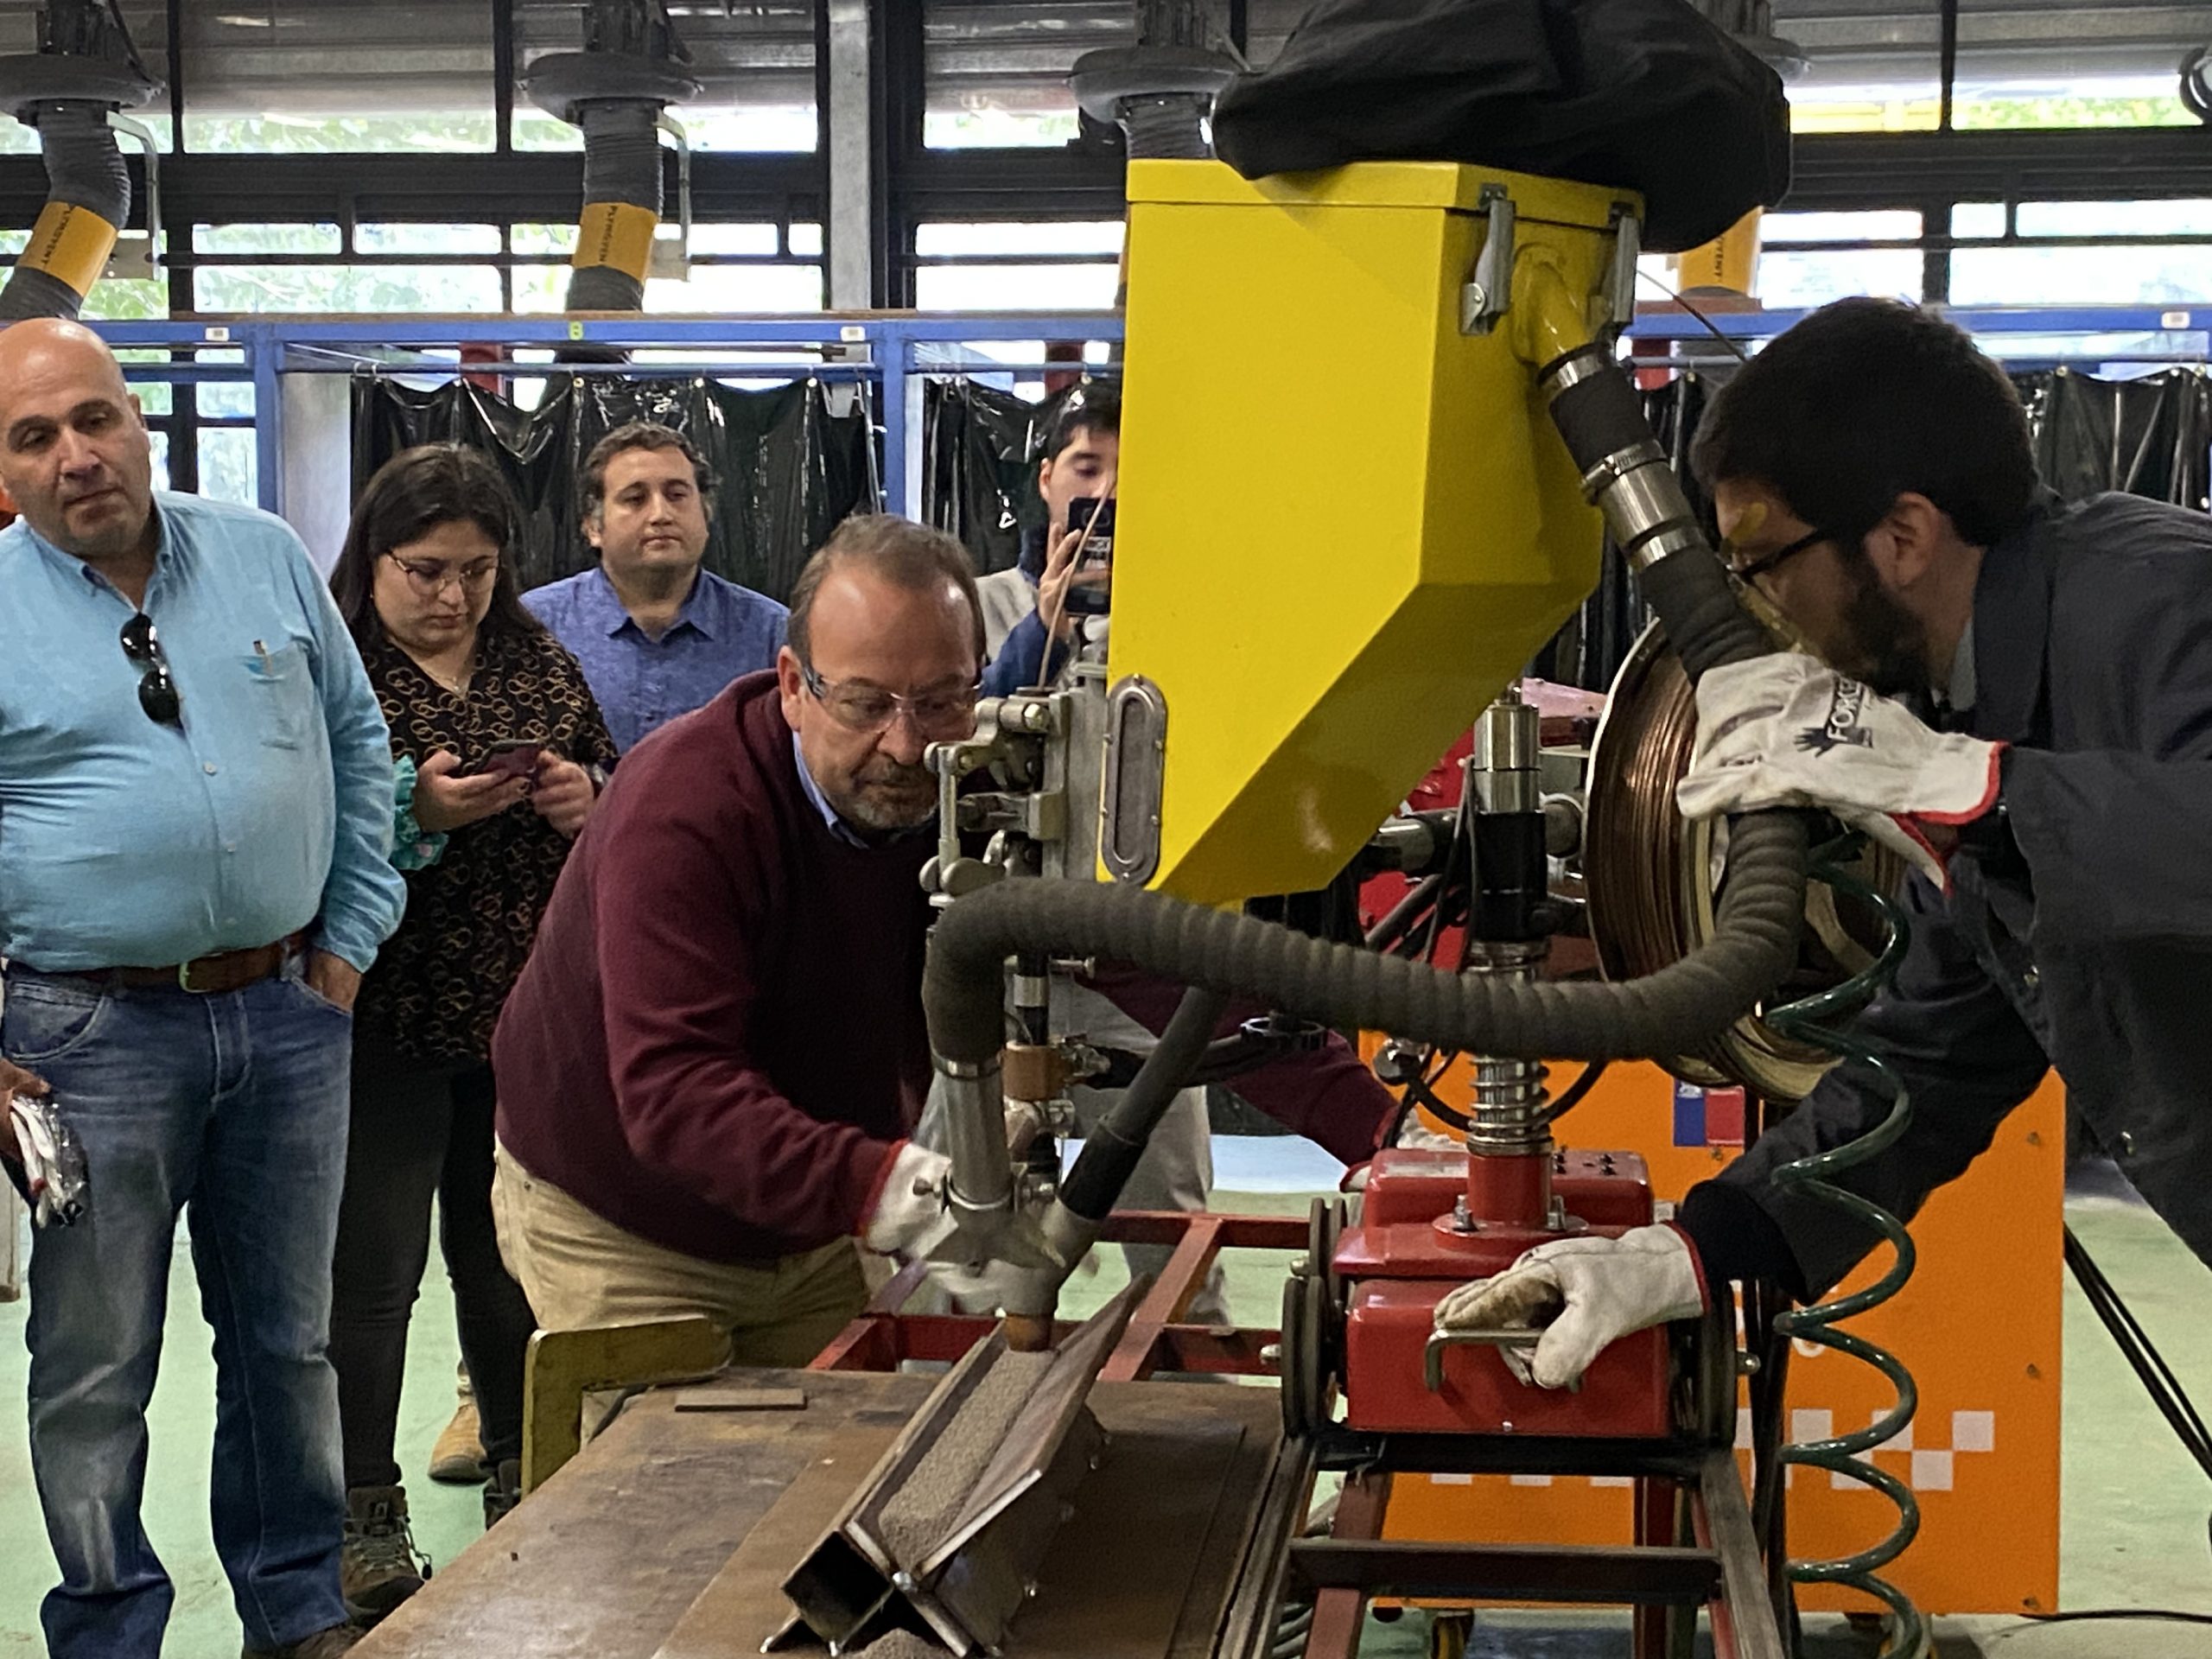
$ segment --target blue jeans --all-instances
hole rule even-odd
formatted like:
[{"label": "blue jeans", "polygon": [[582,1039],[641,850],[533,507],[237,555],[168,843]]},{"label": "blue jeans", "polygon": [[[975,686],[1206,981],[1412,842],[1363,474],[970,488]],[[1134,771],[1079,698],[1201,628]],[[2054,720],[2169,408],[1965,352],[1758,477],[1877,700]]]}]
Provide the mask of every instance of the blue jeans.
[{"label": "blue jeans", "polygon": [[156,1381],[178,1212],[184,1211],[218,1373],[211,1503],[213,1536],[251,1648],[276,1648],[346,1620],[337,1572],[345,1512],[334,1374],[326,1357],[334,1243],[346,1151],[351,1017],[307,988],[296,969],[232,994],[196,996],[175,988],[114,989],[15,968],[6,974],[0,1053],[43,1077],[86,1154],[88,1211],[74,1226],[38,1230],[29,1268],[29,1440],[34,1469],[62,1582],[43,1601],[42,1625],[54,1659],[156,1659],[175,1591],[141,1524],[149,1401]]}]

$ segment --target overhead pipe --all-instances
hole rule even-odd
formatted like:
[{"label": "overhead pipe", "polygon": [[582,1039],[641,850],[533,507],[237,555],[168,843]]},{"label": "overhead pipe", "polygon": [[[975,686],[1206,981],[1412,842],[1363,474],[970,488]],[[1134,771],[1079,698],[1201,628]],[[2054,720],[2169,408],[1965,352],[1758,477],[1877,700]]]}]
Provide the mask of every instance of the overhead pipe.
[{"label": "overhead pipe", "polygon": [[583,199],[566,300],[569,311],[639,311],[664,201],[659,134],[667,105],[699,97],[702,84],[686,72],[690,56],[674,31],[663,0],[594,0],[588,14],[585,50],[540,57],[531,65],[522,84],[533,104],[582,130],[585,144]]},{"label": "overhead pipe", "polygon": [[117,140],[116,125],[143,135],[144,129],[120,116],[122,109],[143,106],[164,89],[143,67],[113,0],[58,0],[41,13],[40,49],[35,54],[0,57],[0,105],[39,132],[49,188],[47,201],[0,296],[0,326],[34,317],[74,319],[107,263],[130,212],[131,191],[129,172]]}]

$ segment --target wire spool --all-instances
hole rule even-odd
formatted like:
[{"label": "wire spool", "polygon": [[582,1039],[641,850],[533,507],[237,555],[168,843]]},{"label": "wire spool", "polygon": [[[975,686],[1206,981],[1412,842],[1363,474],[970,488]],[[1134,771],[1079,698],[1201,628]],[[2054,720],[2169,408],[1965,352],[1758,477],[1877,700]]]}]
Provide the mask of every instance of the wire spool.
[{"label": "wire spool", "polygon": [[[1675,807],[1675,790],[1689,764],[1697,725],[1694,691],[1675,653],[1656,623],[1640,637],[1617,677],[1591,752],[1583,861],[1590,931],[1605,977],[1618,981],[1643,976],[1674,963],[1707,943],[1713,930],[1716,893],[1725,868],[1725,825],[1683,821]],[[1684,1082],[1707,1087],[1740,1084],[1779,1104],[1801,1101],[1835,1060],[1832,1051],[1783,1032],[1754,1014],[1701,1050],[1654,1058]],[[1799,965],[1776,1000],[1778,1004],[1825,990],[1867,970],[1883,947],[1887,933],[1878,912],[1825,883],[1808,884]],[[1877,892],[1892,891],[1904,872],[1902,860],[1876,847],[1845,867],[1847,874]]]}]

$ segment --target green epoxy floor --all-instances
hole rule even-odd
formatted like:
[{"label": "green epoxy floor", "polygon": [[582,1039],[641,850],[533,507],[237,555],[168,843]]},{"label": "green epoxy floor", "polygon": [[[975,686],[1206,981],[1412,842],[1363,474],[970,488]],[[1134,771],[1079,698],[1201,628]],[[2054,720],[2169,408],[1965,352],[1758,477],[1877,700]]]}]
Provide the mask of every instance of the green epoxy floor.
[{"label": "green epoxy floor", "polygon": [[[2063,1605],[2068,1609],[2158,1607],[2212,1615],[2212,1487],[2182,1452],[2070,1284],[2067,1312]],[[166,1355],[152,1409],[146,1526],[179,1588],[166,1654],[172,1659],[227,1659],[239,1651],[239,1630],[207,1535],[206,1510],[213,1371],[188,1260],[181,1247],[175,1258]],[[2094,1190],[2069,1201],[2072,1223],[2196,1396],[2212,1408],[2212,1276],[2140,1205]],[[24,1306],[0,1304],[0,1398],[10,1420],[0,1429],[0,1656],[41,1652],[36,1611],[54,1571],[31,1483],[22,1421]],[[2212,1627],[2141,1622],[2031,1624],[2013,1618],[1941,1620],[1940,1659],[2212,1659]],[[435,1261],[416,1312],[399,1440],[402,1465],[418,1471],[450,1411],[456,1348],[443,1270]],[[1626,1652],[1624,1620],[1580,1615],[1484,1618],[1469,1651],[1477,1659],[1608,1659]],[[481,1531],[478,1490],[439,1486],[416,1474],[408,1481],[418,1542],[437,1560],[448,1560]],[[1281,1261],[1255,1253],[1231,1253],[1228,1267],[1232,1308],[1247,1323],[1273,1325],[1279,1307]],[[1427,1650],[1421,1620],[1370,1624],[1365,1655],[1418,1656]],[[1828,1619],[1808,1631],[1808,1655],[1819,1659],[1872,1655],[1875,1647]],[[1303,1211],[1305,1200],[1269,1180],[1274,1192],[1217,1193],[1222,1210]],[[1118,1258],[1078,1281],[1071,1300],[1089,1306],[1124,1282]],[[1254,1147],[1259,1159],[1235,1159],[1237,1173],[1270,1167],[1273,1147]]]}]

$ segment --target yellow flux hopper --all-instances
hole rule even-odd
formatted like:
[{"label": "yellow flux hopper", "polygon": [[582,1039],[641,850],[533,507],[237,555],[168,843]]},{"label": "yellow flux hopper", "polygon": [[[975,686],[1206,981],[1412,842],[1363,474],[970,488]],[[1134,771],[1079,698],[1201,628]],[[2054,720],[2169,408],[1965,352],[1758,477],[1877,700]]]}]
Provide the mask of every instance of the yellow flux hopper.
[{"label": "yellow flux hopper", "polygon": [[[1149,682],[1165,711],[1155,786],[1120,796],[1156,823],[1157,845],[1134,874],[1176,896],[1214,904],[1324,886],[1596,583],[1602,526],[1535,385],[1535,370],[1616,320],[1641,203],[1630,194],[1456,164],[1382,162],[1249,182],[1216,162],[1131,163],[1124,435],[1109,680]],[[1147,827],[1127,817],[1116,832],[1109,781],[1109,843]]]}]

